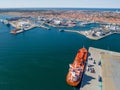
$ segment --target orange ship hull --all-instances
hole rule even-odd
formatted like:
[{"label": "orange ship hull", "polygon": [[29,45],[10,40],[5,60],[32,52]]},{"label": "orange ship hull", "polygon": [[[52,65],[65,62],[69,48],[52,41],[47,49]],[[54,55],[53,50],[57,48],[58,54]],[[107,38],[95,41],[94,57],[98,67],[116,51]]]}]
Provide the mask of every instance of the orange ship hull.
[{"label": "orange ship hull", "polygon": [[66,79],[67,84],[71,85],[72,86],[76,86],[81,82],[83,71],[84,73],[85,63],[87,58],[87,54],[88,54],[87,50],[88,49],[83,48],[79,49],[79,50],[72,64],[70,64],[70,66]]}]

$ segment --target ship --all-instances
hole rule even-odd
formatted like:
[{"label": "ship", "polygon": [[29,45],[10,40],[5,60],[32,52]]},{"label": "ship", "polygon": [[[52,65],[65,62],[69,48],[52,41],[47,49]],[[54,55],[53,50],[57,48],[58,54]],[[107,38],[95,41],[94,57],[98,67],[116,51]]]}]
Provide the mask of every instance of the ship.
[{"label": "ship", "polygon": [[87,56],[88,52],[86,48],[83,48],[79,49],[75,58],[72,64],[69,64],[69,69],[68,73],[66,77],[66,81],[68,85],[76,87],[77,86],[80,84],[82,77],[85,67],[86,59],[87,61]]},{"label": "ship", "polygon": [[15,34],[23,32],[25,30],[19,29],[14,29],[16,30],[11,30],[11,32],[9,33]]},{"label": "ship", "polygon": [[59,32],[64,32],[64,29],[59,29]]}]

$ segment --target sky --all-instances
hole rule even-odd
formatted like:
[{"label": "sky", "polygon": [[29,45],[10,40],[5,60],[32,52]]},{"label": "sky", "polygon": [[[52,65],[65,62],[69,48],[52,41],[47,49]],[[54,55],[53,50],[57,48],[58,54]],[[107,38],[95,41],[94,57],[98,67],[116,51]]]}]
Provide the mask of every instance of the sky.
[{"label": "sky", "polygon": [[40,7],[45,8],[61,8],[59,7],[68,8],[120,8],[120,0],[0,0],[0,8],[42,8]]}]

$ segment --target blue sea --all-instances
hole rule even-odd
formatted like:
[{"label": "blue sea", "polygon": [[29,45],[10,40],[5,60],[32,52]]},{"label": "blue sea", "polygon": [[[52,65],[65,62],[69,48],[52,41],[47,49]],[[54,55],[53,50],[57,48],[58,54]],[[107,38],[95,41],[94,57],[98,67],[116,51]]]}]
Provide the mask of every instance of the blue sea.
[{"label": "blue sea", "polygon": [[[73,87],[67,85],[66,81],[66,77],[68,70],[68,65],[73,62],[75,56],[79,48],[82,48],[83,46],[88,49],[89,47],[93,47],[120,52],[120,34],[114,34],[106,37],[97,41],[91,40],[82,35],[76,33],[64,32],[63,33],[59,32],[59,28],[55,28],[51,27],[50,26],[51,30],[46,30],[42,28],[35,28],[26,32],[15,35],[10,34],[10,30],[14,29],[12,28],[14,27],[9,27],[5,25],[2,23],[0,23],[0,90],[73,90]],[[84,27],[64,28],[66,29],[87,30],[88,30],[92,27],[97,27],[97,25],[95,24],[91,24]],[[4,18],[13,17],[5,15],[3,17],[1,14],[0,18]]]}]

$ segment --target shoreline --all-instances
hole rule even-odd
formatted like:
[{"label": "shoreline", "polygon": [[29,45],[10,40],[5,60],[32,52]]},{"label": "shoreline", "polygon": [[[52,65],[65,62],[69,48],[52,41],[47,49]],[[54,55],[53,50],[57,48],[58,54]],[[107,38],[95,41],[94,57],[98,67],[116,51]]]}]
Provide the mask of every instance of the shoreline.
[{"label": "shoreline", "polygon": [[108,11],[110,12],[102,11],[98,11],[82,10],[84,11],[78,10],[79,11],[70,10],[62,11],[64,10],[58,11],[60,10],[45,10],[41,11],[20,11],[22,12],[18,11],[11,12],[13,11],[7,12],[0,12],[0,16],[2,14],[11,15],[15,15],[20,17],[16,17],[9,19],[9,18],[5,20],[0,20],[3,21],[5,22],[3,23],[10,22],[11,25],[17,29],[19,28],[23,28],[27,26],[27,27],[32,26],[30,25],[35,23],[40,25],[36,27],[46,28],[45,29],[49,30],[49,28],[44,25],[50,26],[57,28],[65,27],[66,28],[77,26],[81,27],[90,24],[98,23],[100,26],[101,27],[93,28],[91,29],[93,30],[85,31],[67,30],[63,30],[66,32],[74,32],[83,35],[88,38],[92,40],[98,40],[103,38],[112,34],[119,34],[120,32],[120,18],[119,13],[118,13],[114,11]]},{"label": "shoreline", "polygon": [[[72,30],[64,30],[64,32],[70,32],[77,33],[84,36],[89,39],[94,40],[98,40],[108,36],[114,34],[120,34],[120,33],[115,32],[113,33],[109,33],[103,36],[95,37],[91,35],[86,35],[86,31],[82,31]],[[88,32],[89,32],[89,31],[88,30]]]}]

